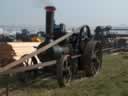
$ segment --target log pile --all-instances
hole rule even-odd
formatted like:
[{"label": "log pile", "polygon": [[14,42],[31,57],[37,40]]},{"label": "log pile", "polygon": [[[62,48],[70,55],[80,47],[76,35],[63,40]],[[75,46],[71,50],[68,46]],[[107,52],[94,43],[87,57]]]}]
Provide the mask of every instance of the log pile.
[{"label": "log pile", "polygon": [[1,67],[14,61],[20,59],[23,55],[32,53],[32,52],[36,50],[34,47],[35,46],[37,46],[41,43],[33,42],[13,42],[11,43],[0,43],[0,65]]}]

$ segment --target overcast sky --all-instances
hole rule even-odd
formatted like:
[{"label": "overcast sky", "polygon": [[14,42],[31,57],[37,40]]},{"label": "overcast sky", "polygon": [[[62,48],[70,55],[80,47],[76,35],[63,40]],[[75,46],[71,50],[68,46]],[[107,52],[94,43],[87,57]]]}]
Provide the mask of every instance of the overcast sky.
[{"label": "overcast sky", "polygon": [[128,7],[128,0],[50,0],[52,1],[44,0],[0,0],[0,25],[40,25],[44,25],[45,23],[45,12],[43,7],[48,4],[52,4],[56,6],[57,8],[56,14],[55,15],[56,21],[57,23],[62,22],[69,26],[78,26],[83,24],[87,24],[92,26],[99,25],[120,25],[124,24],[128,25],[128,11],[127,13]]}]

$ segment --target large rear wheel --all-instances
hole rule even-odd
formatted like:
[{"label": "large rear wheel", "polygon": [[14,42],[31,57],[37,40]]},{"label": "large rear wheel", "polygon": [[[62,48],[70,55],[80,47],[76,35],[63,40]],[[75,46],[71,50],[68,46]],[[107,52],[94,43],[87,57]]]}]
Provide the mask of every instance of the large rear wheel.
[{"label": "large rear wheel", "polygon": [[102,46],[100,42],[96,41],[89,41],[86,46],[83,54],[81,58],[81,62],[83,66],[83,71],[84,69],[85,74],[87,77],[91,77],[95,75],[101,68],[102,62]]}]

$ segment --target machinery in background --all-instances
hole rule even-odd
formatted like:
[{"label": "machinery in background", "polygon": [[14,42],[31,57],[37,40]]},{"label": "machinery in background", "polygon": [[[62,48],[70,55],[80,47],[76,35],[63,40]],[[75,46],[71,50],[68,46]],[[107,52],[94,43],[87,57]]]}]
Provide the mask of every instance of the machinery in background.
[{"label": "machinery in background", "polygon": [[45,42],[46,34],[44,32],[40,31],[41,32],[37,32],[37,34],[35,34],[31,35],[31,38],[32,42],[43,42],[41,43]]},{"label": "machinery in background", "polygon": [[[97,26],[95,30],[95,33],[94,38],[97,40],[101,40],[102,42],[102,46],[103,44],[104,48],[127,48],[128,44],[127,45],[128,39],[128,34],[126,33],[122,33],[122,31],[127,31],[128,29],[126,28],[119,28],[121,27],[117,28],[119,27],[105,26]],[[115,32],[117,31],[120,33]]]},{"label": "machinery in background", "polygon": [[[47,34],[41,31],[40,32],[36,32],[38,33],[36,34],[31,35],[32,39],[32,42],[43,42],[41,43],[45,42],[46,38],[47,38]],[[54,25],[54,30],[53,28],[54,34],[57,36],[53,39],[56,39],[60,37],[59,34],[66,32],[66,28],[65,24],[57,24],[59,25],[55,24]]]},{"label": "machinery in background", "polygon": [[94,40],[95,39],[96,40],[98,40],[102,41],[102,44],[104,48],[108,48],[113,47],[113,43],[116,37],[116,35],[117,34],[113,33],[110,32],[112,28],[111,26],[97,26],[95,30]]}]

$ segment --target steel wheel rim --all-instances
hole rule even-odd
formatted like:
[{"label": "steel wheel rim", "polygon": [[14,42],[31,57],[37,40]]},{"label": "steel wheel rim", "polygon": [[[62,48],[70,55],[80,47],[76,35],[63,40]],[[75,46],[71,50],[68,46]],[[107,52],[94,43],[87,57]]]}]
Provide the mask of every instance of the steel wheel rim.
[{"label": "steel wheel rim", "polygon": [[63,62],[64,66],[63,64],[64,68],[63,71],[64,83],[67,84],[71,81],[72,76],[71,67],[69,60],[69,57],[68,57],[64,60],[64,64]]},{"label": "steel wheel rim", "polygon": [[101,62],[102,57],[101,53],[101,49],[96,46],[94,52],[91,54],[93,54],[91,58],[91,66],[92,64],[91,69],[94,74],[95,73],[96,73],[100,70],[102,61]]}]

